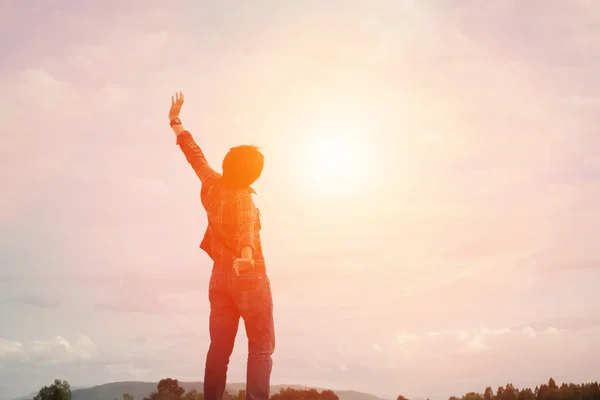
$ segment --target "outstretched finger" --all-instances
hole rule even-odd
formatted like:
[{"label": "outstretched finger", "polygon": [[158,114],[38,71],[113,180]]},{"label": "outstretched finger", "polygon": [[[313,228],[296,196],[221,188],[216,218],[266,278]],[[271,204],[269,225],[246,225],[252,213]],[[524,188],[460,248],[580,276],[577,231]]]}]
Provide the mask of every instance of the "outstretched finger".
[{"label": "outstretched finger", "polygon": [[175,103],[175,100],[173,96],[171,96],[172,103],[172,107]]},{"label": "outstretched finger", "polygon": [[184,100],[184,96],[183,92],[180,92],[180,100],[183,105]]}]

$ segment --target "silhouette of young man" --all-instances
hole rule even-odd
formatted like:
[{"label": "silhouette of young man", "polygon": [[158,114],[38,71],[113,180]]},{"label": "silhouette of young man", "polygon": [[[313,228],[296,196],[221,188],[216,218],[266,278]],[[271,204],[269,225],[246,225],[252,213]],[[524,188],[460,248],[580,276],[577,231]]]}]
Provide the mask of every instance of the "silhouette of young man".
[{"label": "silhouette of young man", "polygon": [[225,389],[228,366],[239,324],[240,316],[243,320],[248,338],[248,349],[246,395],[248,400],[268,400],[272,365],[272,356],[275,345],[272,296],[270,282],[267,275],[260,237],[260,214],[252,198],[254,191],[250,186],[261,176],[265,159],[256,146],[239,146],[230,149],[223,161],[221,175],[211,168],[189,131],[185,130],[179,116],[185,98],[181,92],[173,96],[169,116],[170,125],[177,137],[176,141],[201,182],[201,201],[208,218],[208,225],[200,247],[214,260],[209,286],[210,316],[209,320],[210,344],[206,360],[204,382],[204,400],[217,400],[222,398]]}]

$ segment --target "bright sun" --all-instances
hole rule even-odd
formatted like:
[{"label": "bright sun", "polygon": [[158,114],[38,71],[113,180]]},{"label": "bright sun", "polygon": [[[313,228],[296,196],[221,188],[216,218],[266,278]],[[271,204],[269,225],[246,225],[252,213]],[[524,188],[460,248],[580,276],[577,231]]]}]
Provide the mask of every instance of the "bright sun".
[{"label": "bright sun", "polygon": [[311,177],[316,179],[323,183],[337,186],[344,183],[353,177],[356,168],[355,163],[358,157],[358,150],[350,140],[341,138],[331,137],[321,138],[311,144],[312,148],[308,155],[309,168]]},{"label": "bright sun", "polygon": [[330,130],[328,131],[320,131],[312,137],[306,137],[301,150],[302,164],[302,176],[308,186],[319,191],[318,193],[336,195],[345,194],[356,189],[363,176],[366,172],[365,157],[366,152],[361,143],[350,131],[341,132],[341,131]]}]

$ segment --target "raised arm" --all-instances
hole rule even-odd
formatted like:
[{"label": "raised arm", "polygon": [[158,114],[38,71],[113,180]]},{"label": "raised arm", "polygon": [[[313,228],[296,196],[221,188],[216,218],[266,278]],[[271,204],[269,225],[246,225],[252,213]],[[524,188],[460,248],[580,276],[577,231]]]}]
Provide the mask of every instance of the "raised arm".
[{"label": "raised arm", "polygon": [[177,138],[177,145],[179,145],[187,160],[203,184],[209,180],[217,177],[220,175],[212,169],[208,163],[202,151],[193,138],[190,132],[185,129],[178,117],[184,101],[183,92],[178,92],[172,99],[171,108],[169,112],[169,116],[170,124]]},{"label": "raised arm", "polygon": [[[219,177],[219,174],[212,169],[208,163],[200,147],[197,145],[189,131],[183,130],[177,134],[177,143],[184,154],[187,160],[192,167],[196,174],[203,184],[211,179]],[[178,125],[173,125],[174,131]]]}]

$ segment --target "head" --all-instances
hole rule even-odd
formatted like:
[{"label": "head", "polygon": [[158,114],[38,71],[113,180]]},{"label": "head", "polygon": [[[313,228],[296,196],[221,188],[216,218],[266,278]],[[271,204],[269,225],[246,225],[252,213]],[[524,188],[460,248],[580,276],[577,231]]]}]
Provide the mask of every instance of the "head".
[{"label": "head", "polygon": [[262,172],[264,165],[264,157],[257,147],[250,145],[243,145],[231,148],[224,158],[222,167],[223,173],[223,178],[227,185],[233,188],[240,189],[247,188],[259,178]]}]

